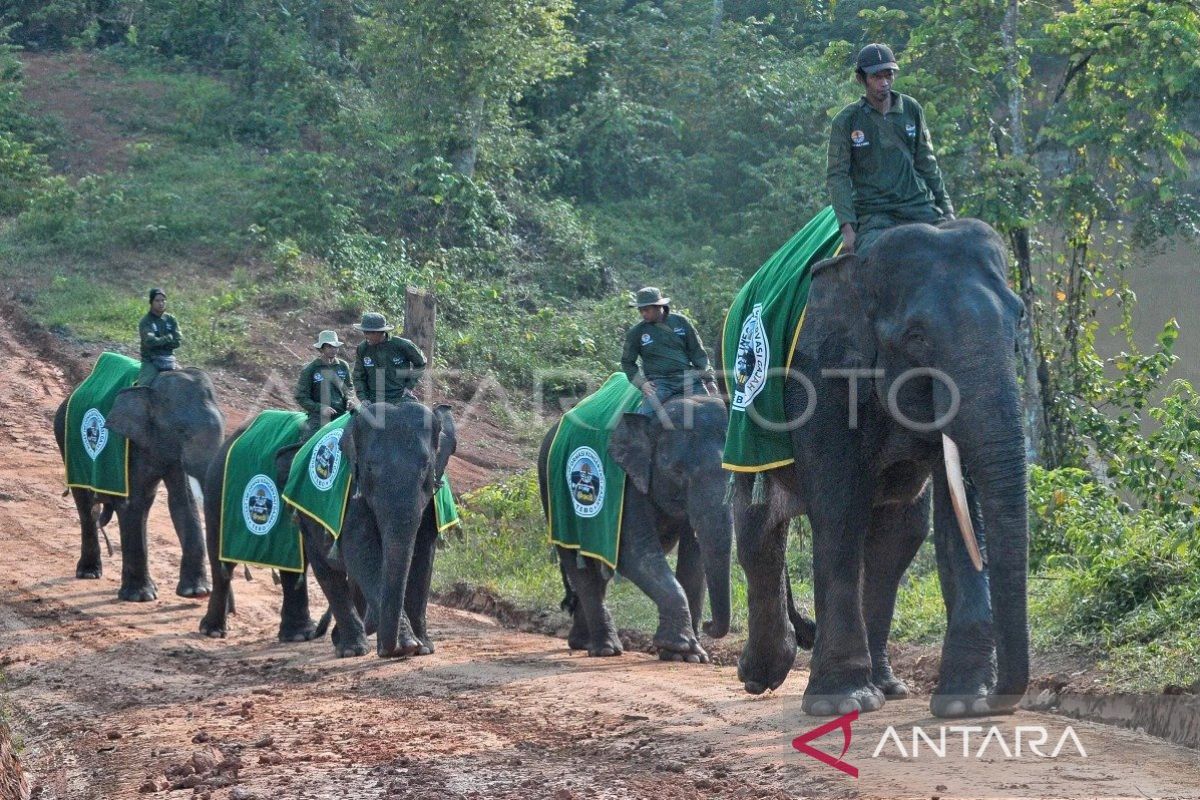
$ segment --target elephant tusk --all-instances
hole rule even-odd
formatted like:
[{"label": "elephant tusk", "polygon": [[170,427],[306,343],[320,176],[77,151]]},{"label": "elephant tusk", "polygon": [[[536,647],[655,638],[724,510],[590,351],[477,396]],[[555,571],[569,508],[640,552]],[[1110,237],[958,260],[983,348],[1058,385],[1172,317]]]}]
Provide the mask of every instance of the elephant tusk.
[{"label": "elephant tusk", "polygon": [[983,571],[982,559],[970,515],[965,490],[960,455],[957,446],[949,436],[943,434],[942,438],[945,467],[953,507],[959,528],[976,571]]}]

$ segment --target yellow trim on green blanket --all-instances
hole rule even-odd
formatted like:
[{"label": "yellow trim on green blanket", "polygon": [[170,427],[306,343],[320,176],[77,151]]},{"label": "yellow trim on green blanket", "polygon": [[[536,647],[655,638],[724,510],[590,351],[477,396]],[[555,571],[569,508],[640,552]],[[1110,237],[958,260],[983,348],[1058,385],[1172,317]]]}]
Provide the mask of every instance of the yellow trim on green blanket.
[{"label": "yellow trim on green blanket", "polygon": [[[553,516],[552,505],[554,492],[550,490],[551,475],[547,474],[547,506],[546,511],[549,543],[566,549],[579,550],[581,554],[597,559],[615,571],[618,566],[600,555],[582,550],[582,545],[576,544],[565,544],[555,540],[553,532]],[[618,525],[616,545],[618,556],[623,526],[623,515],[625,500],[625,493],[629,490],[626,484],[622,491],[622,501],[618,517]],[[558,437],[561,433],[563,428],[561,418],[555,434],[547,451],[547,466],[549,466],[550,456]]]},{"label": "yellow trim on green blanket", "polygon": [[722,463],[722,468],[732,472],[751,474],[766,471],[795,463],[795,458],[790,458],[764,465],[752,466],[735,465],[726,463]]},{"label": "yellow trim on green blanket", "polygon": [[[299,569],[284,568],[279,566],[241,560],[234,560],[222,558],[223,547],[225,496],[227,489],[227,475],[230,458],[236,443],[249,431],[251,426],[247,426],[246,430],[231,442],[227,452],[222,478],[222,487],[219,505],[218,550],[218,560],[224,563],[236,564],[240,563],[267,569],[302,574],[307,568],[307,561],[305,552],[303,531],[297,531],[300,557],[303,566]],[[286,503],[287,499],[280,494]]]},{"label": "yellow trim on green blanket", "polygon": [[[68,482],[64,483],[67,488],[78,488],[92,491],[106,496],[127,498],[129,494],[129,461],[130,441],[124,436],[125,440],[125,483],[127,491],[123,494],[104,490],[85,484],[75,484]],[[68,454],[71,437],[66,427],[70,419],[70,405],[75,389],[68,396],[64,419],[64,431],[63,454],[64,472],[67,472]]]}]

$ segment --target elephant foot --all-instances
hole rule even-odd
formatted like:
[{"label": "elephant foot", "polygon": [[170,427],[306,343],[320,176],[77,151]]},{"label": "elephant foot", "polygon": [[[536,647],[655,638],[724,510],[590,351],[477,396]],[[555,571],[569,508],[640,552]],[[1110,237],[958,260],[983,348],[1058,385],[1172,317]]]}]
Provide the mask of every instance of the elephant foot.
[{"label": "elephant foot", "polygon": [[590,642],[586,647],[589,657],[611,657],[623,654],[623,647],[615,630],[607,630],[603,636]]},{"label": "elephant foot", "polygon": [[585,619],[581,610],[573,614],[572,619],[572,626],[568,634],[567,640],[569,649],[574,651],[590,649],[590,639],[588,627]]},{"label": "elephant foot", "polygon": [[206,615],[201,621],[199,625],[199,629],[202,634],[211,638],[226,638],[226,627],[225,620],[215,620]]},{"label": "elephant foot", "polygon": [[382,658],[402,658],[417,655],[423,645],[411,631],[406,629],[399,632],[394,642],[388,645],[382,637],[377,638],[377,655]]},{"label": "elephant foot", "polygon": [[134,602],[147,602],[157,599],[157,588],[155,584],[152,580],[147,579],[144,583],[123,583],[118,593],[118,598],[123,601]]},{"label": "elephant foot", "polygon": [[335,647],[335,654],[337,658],[357,657],[365,655],[369,652],[370,646],[368,641],[365,635],[360,635],[357,639],[353,639],[345,643],[338,643]]},{"label": "elephant foot", "polygon": [[206,577],[203,576],[198,578],[180,579],[176,589],[176,595],[188,598],[207,598],[211,593],[212,589],[211,584]]},{"label": "elephant foot", "polygon": [[416,654],[419,656],[430,655],[434,653],[436,649],[433,640],[428,634],[422,635],[418,634],[418,639],[421,645]]},{"label": "elephant foot", "polygon": [[300,623],[285,623],[281,624],[278,634],[278,641],[286,643],[302,642],[312,640],[316,635],[317,623],[311,619]]},{"label": "elephant foot", "polygon": [[930,708],[934,716],[945,718],[954,718],[986,716],[996,713],[1011,712],[1011,708],[1005,709],[1005,705],[989,695],[995,682],[993,664],[988,663],[959,667],[946,664],[942,670],[938,686],[931,697]]},{"label": "elephant foot", "polygon": [[77,564],[75,575],[77,579],[100,579],[103,574],[102,566],[99,562],[85,561],[81,559]]},{"label": "elephant foot", "polygon": [[672,662],[693,663],[709,663],[709,654],[697,643],[694,649],[687,652],[683,652],[660,649],[658,655],[660,660]]},{"label": "elephant foot", "polygon": [[855,711],[864,712],[876,711],[885,704],[885,696],[881,690],[862,675],[859,679],[831,676],[827,678],[811,678],[804,695],[802,706],[804,713],[813,716],[828,716],[848,714]]},{"label": "elephant foot", "polygon": [[895,675],[885,655],[881,658],[875,660],[875,666],[872,672],[871,682],[880,689],[887,699],[907,699],[911,693],[906,683]]},{"label": "elephant foot", "polygon": [[774,691],[786,680],[795,658],[796,650],[795,634],[789,629],[777,633],[764,643],[761,638],[751,638],[746,644],[738,661],[738,676],[747,692],[754,695],[762,694],[769,689]]}]

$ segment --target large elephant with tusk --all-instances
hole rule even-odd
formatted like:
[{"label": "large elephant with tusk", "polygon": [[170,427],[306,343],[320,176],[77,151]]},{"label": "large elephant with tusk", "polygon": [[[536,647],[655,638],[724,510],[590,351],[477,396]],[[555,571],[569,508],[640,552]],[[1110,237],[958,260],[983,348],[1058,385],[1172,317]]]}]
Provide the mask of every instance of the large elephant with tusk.
[{"label": "large elephant with tusk", "polygon": [[791,667],[796,645],[788,612],[784,555],[789,519],[807,513],[813,532],[816,641],[803,707],[807,714],[830,715],[879,709],[886,697],[907,696],[907,688],[892,673],[886,649],[899,581],[928,532],[931,506],[938,568],[948,622],[931,710],[939,717],[959,717],[1012,711],[1026,689],[1029,668],[1026,593],[1028,534],[1026,461],[1014,352],[1023,303],[1007,286],[1004,244],[990,227],[977,220],[958,220],[940,225],[908,224],[888,232],[865,259],[846,254],[815,266],[805,322],[795,346],[784,396],[796,464],[766,472],[764,492],[752,491],[753,476],[738,475],[733,500],[738,555],[748,580],[749,637],[739,662],[739,678],[754,695],[781,685]]}]

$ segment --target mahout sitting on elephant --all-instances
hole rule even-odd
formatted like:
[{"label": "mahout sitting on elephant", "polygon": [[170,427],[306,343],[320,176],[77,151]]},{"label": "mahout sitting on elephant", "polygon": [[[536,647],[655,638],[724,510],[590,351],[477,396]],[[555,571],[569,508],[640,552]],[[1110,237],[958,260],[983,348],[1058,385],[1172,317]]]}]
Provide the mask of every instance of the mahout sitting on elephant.
[{"label": "mahout sitting on elephant", "polygon": [[[666,402],[662,416],[625,412],[609,437],[608,453],[627,475],[615,571],[633,582],[656,603],[660,620],[653,641],[662,659],[703,663],[709,659],[698,639],[700,629],[715,639],[728,634],[730,607],[729,573],[732,539],[732,522],[728,505],[724,501],[726,477],[721,468],[721,455],[728,419],[725,405],[719,397],[677,397]],[[613,656],[623,649],[604,601],[612,571],[594,557],[585,556],[578,550],[557,546],[567,594],[564,606],[574,617],[568,640],[571,649],[586,650],[590,656]],[[544,513],[550,516],[548,482],[550,451],[559,427],[557,423],[545,436],[537,464]],[[712,609],[712,619],[700,625],[706,581]],[[677,570],[672,574],[665,554],[678,545]]]},{"label": "mahout sitting on elephant", "polygon": [[[804,325],[795,346],[784,396],[795,463],[765,473],[765,486],[753,491],[754,476],[738,475],[733,499],[739,558],[748,580],[749,637],[739,662],[739,677],[751,694],[779,687],[789,673],[796,647],[786,601],[784,557],[789,519],[803,512],[811,521],[817,633],[803,710],[819,716],[878,709],[887,696],[905,696],[908,690],[892,673],[886,649],[899,581],[927,534],[932,500],[937,565],[948,618],[938,683],[930,705],[935,716],[956,717],[1012,711],[1026,689],[1029,667],[1026,598],[1028,529],[1026,460],[1014,358],[1016,333],[1024,305],[1007,285],[1004,244],[991,228],[978,220],[958,220],[939,225],[911,224],[886,232],[865,259],[846,254],[815,265]],[[986,542],[986,568],[982,570],[976,537]],[[961,468],[965,467],[972,490],[965,491]]]},{"label": "mahout sitting on elephant", "polygon": [[[224,423],[209,376],[197,369],[190,368],[161,373],[150,385],[121,389],[105,421],[107,429],[128,438],[128,497],[120,498],[77,487],[71,489],[81,524],[81,555],[76,568],[77,578],[99,578],[103,572],[97,525],[106,523],[115,511],[119,523],[122,555],[122,578],[118,598],[129,601],[148,601],[157,598],[157,588],[149,573],[147,520],[160,482],[166,483],[171,518],[182,548],[180,577],[175,593],[185,597],[204,597],[211,591],[205,564],[205,542],[201,528],[198,504],[193,494],[223,436]],[[60,452],[65,452],[68,401],[64,401],[55,413],[54,430]]]}]

